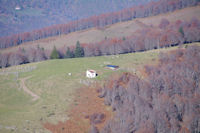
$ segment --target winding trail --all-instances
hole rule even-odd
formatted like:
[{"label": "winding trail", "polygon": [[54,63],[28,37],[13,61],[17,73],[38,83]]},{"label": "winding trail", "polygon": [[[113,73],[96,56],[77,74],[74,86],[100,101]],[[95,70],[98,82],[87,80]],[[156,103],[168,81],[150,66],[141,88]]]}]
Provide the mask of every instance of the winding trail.
[{"label": "winding trail", "polygon": [[20,79],[20,85],[23,89],[25,92],[33,97],[32,101],[35,101],[39,99],[40,97],[28,89],[26,85],[25,86],[25,81],[30,78],[32,77],[28,77]]}]

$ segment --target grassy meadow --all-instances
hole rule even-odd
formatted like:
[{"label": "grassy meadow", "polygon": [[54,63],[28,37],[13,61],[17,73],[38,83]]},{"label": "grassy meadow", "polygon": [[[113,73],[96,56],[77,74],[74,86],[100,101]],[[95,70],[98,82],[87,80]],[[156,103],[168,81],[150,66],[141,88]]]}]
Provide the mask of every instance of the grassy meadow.
[{"label": "grassy meadow", "polygon": [[[74,95],[77,89],[79,89],[84,86],[88,83],[96,81],[97,82],[105,80],[112,74],[127,71],[133,72],[141,76],[140,72],[145,64],[153,64],[157,62],[157,58],[160,51],[164,52],[178,48],[174,47],[170,48],[137,53],[132,53],[120,55],[105,56],[84,58],[65,59],[53,60],[22,65],[8,68],[0,69],[0,133],[18,132],[39,132],[48,133],[49,131],[44,129],[42,124],[46,122],[55,123],[59,121],[65,121],[71,118],[67,114],[68,108],[69,110],[71,104],[76,104],[76,101],[74,101]],[[20,82],[23,78],[27,78],[25,81],[25,86],[31,91],[39,96],[39,99],[35,101],[32,100],[32,97],[23,90],[23,87]],[[97,71],[98,75],[95,79],[88,79],[84,76],[87,69],[93,69]],[[108,64],[119,65],[120,69],[114,71],[104,67]],[[70,76],[67,74],[69,73],[73,74]]]}]

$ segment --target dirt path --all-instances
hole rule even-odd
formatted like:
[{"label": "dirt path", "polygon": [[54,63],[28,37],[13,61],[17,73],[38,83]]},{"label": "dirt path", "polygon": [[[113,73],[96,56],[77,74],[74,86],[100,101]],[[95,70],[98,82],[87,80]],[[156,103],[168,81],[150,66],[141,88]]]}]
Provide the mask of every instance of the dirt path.
[{"label": "dirt path", "polygon": [[20,85],[26,93],[32,96],[33,97],[32,101],[37,101],[35,100],[39,99],[39,96],[34,93],[27,88],[25,84],[25,81],[30,78],[32,77],[27,77],[25,78],[20,79]]}]

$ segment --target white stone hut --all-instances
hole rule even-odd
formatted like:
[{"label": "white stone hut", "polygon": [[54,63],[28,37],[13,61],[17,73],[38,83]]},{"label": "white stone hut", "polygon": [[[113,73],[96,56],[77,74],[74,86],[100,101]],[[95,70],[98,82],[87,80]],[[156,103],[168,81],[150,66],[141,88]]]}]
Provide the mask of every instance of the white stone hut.
[{"label": "white stone hut", "polygon": [[89,78],[94,78],[98,75],[97,74],[95,70],[87,70],[86,73],[86,77]]}]

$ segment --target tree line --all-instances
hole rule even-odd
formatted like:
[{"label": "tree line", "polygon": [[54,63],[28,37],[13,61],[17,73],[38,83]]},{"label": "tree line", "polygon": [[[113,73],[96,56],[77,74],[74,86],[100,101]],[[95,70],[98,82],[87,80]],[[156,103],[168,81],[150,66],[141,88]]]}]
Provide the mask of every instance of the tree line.
[{"label": "tree line", "polygon": [[58,51],[54,45],[54,47],[51,53],[50,58],[50,59],[54,59],[67,58],[75,58],[84,57],[84,51],[83,46],[82,48],[79,42],[80,41],[77,41],[75,49],[71,50],[70,49],[69,47],[67,48],[66,53],[62,54],[62,52]]},{"label": "tree line", "polygon": [[[108,122],[100,132],[103,133],[142,133],[146,132],[151,133],[175,133],[182,132],[180,133],[189,132],[196,133],[200,132],[200,117],[199,113],[200,97],[200,90],[199,86],[200,80],[200,46],[189,46],[186,48],[180,48],[169,53],[161,53],[159,57],[159,61],[158,65],[154,66],[146,66],[145,69],[147,77],[142,79],[135,75],[129,73],[125,73],[121,75],[113,77],[108,81],[100,88],[98,90],[100,98],[104,98],[105,104],[111,106],[115,114],[113,118]],[[91,133],[100,133],[93,123]]]},{"label": "tree line", "polygon": [[117,39],[118,38],[105,40],[98,43],[84,44],[83,44],[85,52],[85,56],[92,56],[107,55],[120,54],[133,52],[137,52],[160,48],[173,46],[180,45],[186,43],[196,42],[200,41],[200,21],[197,19],[193,18],[193,19],[187,22],[182,22],[184,21],[179,20],[174,23],[170,23],[167,19],[162,19],[162,20],[158,28],[157,27],[147,26],[141,30],[137,31],[137,34],[134,33],[134,34],[130,36]]},{"label": "tree line", "polygon": [[178,20],[175,22],[171,23],[166,19],[162,19],[162,20],[158,27],[146,26],[135,34],[131,35],[127,37],[108,39],[95,43],[84,44],[77,42],[76,46],[67,47],[67,48],[63,47],[58,50],[55,46],[52,51],[45,50],[45,49],[39,46],[36,48],[31,48],[25,49],[21,48],[17,51],[8,53],[0,54],[0,67],[6,67],[16,65],[33,62],[36,62],[49,59],[54,59],[71,58],[82,57],[97,56],[106,55],[121,54],[135,52],[140,52],[149,50],[180,45],[185,43],[198,42],[200,41],[200,21],[194,18],[189,21],[184,21]]},{"label": "tree line", "polygon": [[54,46],[54,47],[52,50],[52,51],[45,50],[44,48],[39,46],[39,44],[37,48],[27,48],[29,49],[19,48],[17,51],[13,52],[6,53],[2,54],[0,52],[0,68],[2,68],[17,65],[29,63],[34,62],[45,61],[43,60],[54,59],[71,58],[75,58],[84,57],[84,51],[83,46],[82,48],[78,40],[76,47],[73,48],[73,51],[68,48],[66,51],[66,53],[63,53]]},{"label": "tree line", "polygon": [[[116,0],[112,1],[108,0],[89,0],[91,1],[85,0],[80,0],[76,1],[72,0],[58,0],[54,1],[48,0],[11,0],[13,1],[7,0],[0,0],[0,5],[1,21],[2,19],[0,26],[0,36],[7,36],[12,34],[21,33],[27,31],[31,31],[35,29],[41,29],[39,28],[50,26],[50,25],[66,23],[70,21],[79,19],[83,18],[87,18],[93,15],[95,15],[108,12],[118,11],[131,6],[132,5],[136,5],[143,4],[149,2],[149,0]],[[21,10],[14,10],[14,7],[16,7],[16,5],[20,6]],[[153,1],[158,1],[156,0],[150,0]],[[5,15],[7,17],[2,17]]]},{"label": "tree line", "polygon": [[107,25],[113,24],[118,22],[130,20],[136,18],[146,17],[161,14],[159,13],[164,13],[169,12],[191,6],[196,6],[199,2],[199,0],[161,0],[157,2],[151,2],[148,4],[139,6],[135,6],[131,8],[125,9],[121,11],[103,14],[97,16],[93,16],[88,18],[70,22],[66,24],[60,24],[44,28],[30,32],[27,32],[10,36],[6,37],[1,37],[0,40],[0,49],[2,49],[14,46],[19,45],[24,42],[37,40],[43,38],[59,35],[63,34],[67,34],[72,32],[90,28],[93,27],[99,27],[99,28],[103,27]]}]

